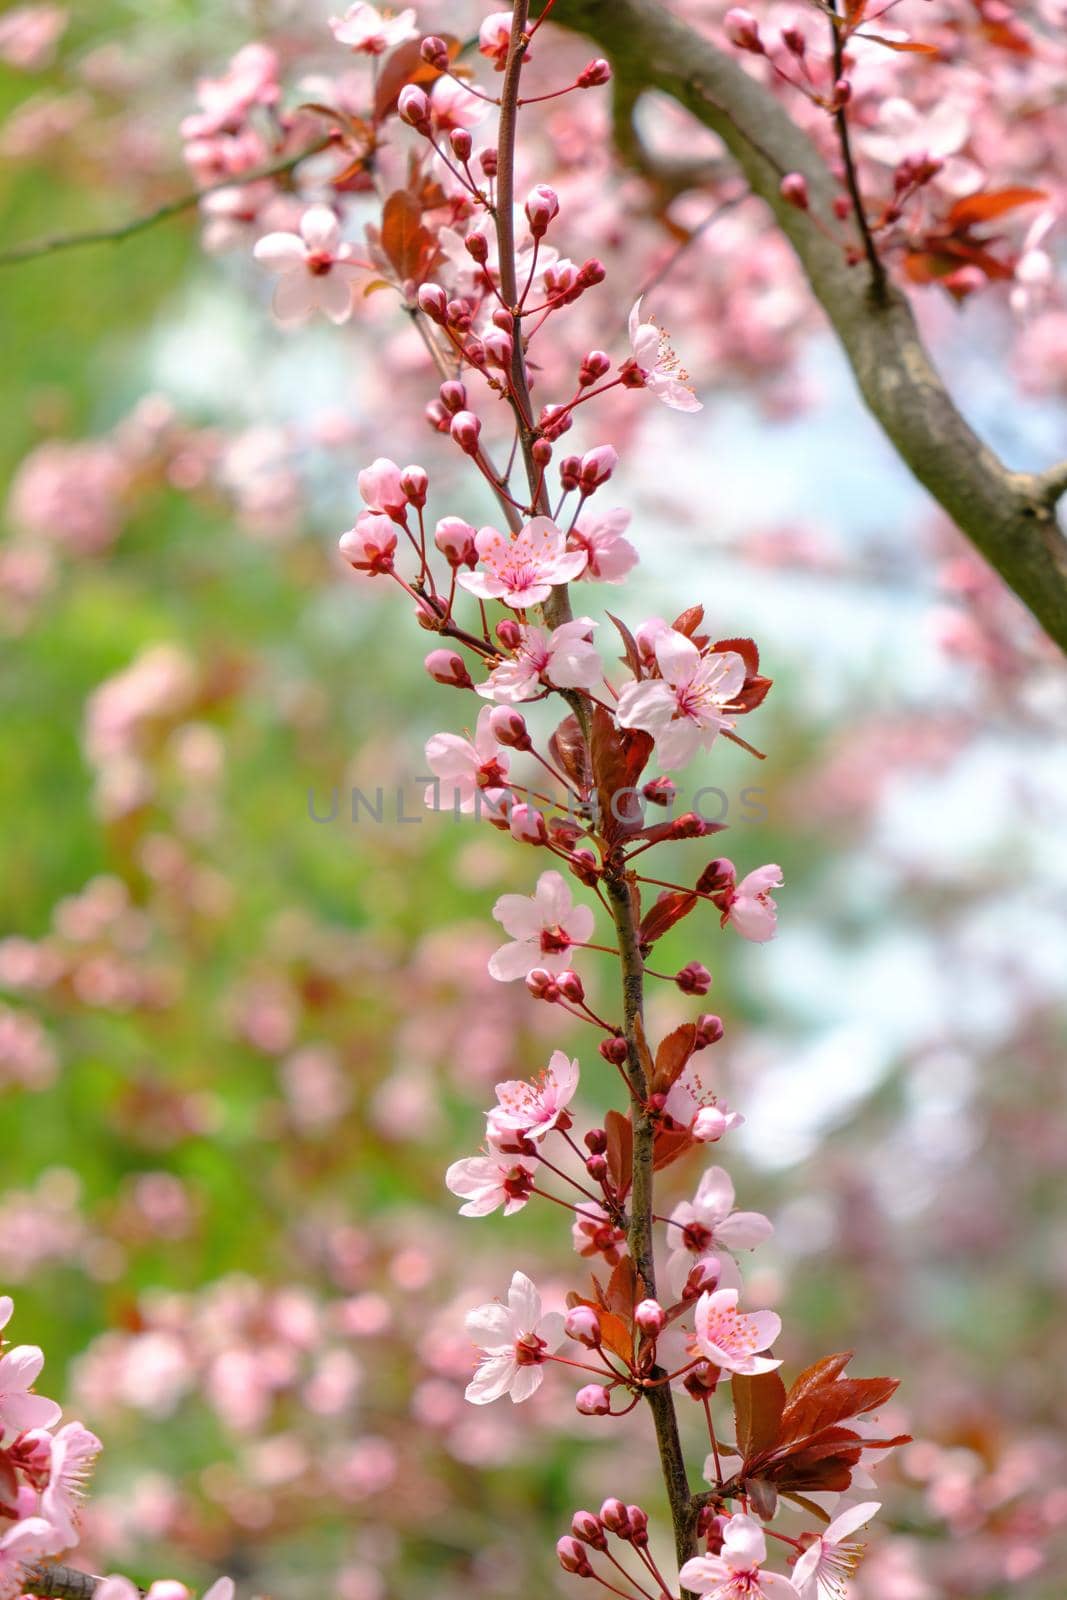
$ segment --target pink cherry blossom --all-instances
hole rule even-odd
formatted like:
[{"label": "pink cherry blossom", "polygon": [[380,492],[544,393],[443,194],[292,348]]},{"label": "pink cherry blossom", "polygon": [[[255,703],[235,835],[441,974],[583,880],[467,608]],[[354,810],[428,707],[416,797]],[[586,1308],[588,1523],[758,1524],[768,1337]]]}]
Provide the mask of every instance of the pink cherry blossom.
[{"label": "pink cherry blossom", "polygon": [[464,1393],[472,1404],[484,1405],[509,1394],[514,1403],[520,1403],[534,1394],[543,1381],[543,1363],[564,1340],[564,1317],[558,1313],[543,1314],[541,1298],[530,1278],[517,1271],[513,1276],[506,1305],[495,1301],[472,1310],[466,1317],[467,1332],[478,1341],[485,1356]]},{"label": "pink cherry blossom", "polygon": [[431,94],[431,107],[434,120],[439,128],[446,131],[457,128],[471,129],[480,125],[489,114],[492,108],[489,102],[480,95],[475,95],[456,79],[449,76],[441,76],[434,82]]},{"label": "pink cherry blossom", "polygon": [[472,739],[444,732],[432,736],[425,746],[426,759],[436,780],[425,790],[425,804],[433,810],[457,810],[468,815],[476,810],[479,797],[483,797],[486,810],[496,812],[507,794],[506,783],[509,759],[493,734],[491,722],[492,708],[486,705],[480,712]]},{"label": "pink cherry blossom", "polygon": [[849,1538],[873,1518],[880,1508],[881,1502],[866,1502],[847,1509],[840,1513],[798,1560],[794,1569],[793,1580],[804,1600],[840,1600],[845,1593],[846,1582],[854,1575],[862,1559],[865,1547]]},{"label": "pink cherry blossom", "polygon": [[369,510],[385,514],[397,522],[406,521],[407,497],[402,486],[402,471],[395,463],[386,457],[379,457],[368,467],[361,470],[358,475],[359,492]]},{"label": "pink cherry blossom", "polygon": [[587,558],[584,551],[567,551],[564,534],[549,517],[539,516],[526,523],[519,531],[503,534],[491,526],[482,527],[476,537],[476,549],[484,570],[459,573],[458,583],[480,599],[500,599],[513,608],[522,608],[538,604],[547,599],[554,585],[571,581],[585,568]]},{"label": "pink cherry blossom", "polygon": [[383,16],[372,4],[358,2],[348,7],[343,17],[329,18],[329,26],[337,42],[349,47],[353,52],[376,56],[409,39],[417,37],[416,13],[413,8],[406,9],[394,16]]},{"label": "pink cherry blossom", "polygon": [[40,1511],[63,1538],[66,1545],[72,1545],[78,1540],[77,1512],[96,1458],[102,1448],[101,1441],[79,1422],[70,1422],[57,1431],[53,1439],[48,1482],[41,1496]]},{"label": "pink cherry blossom", "polygon": [[768,864],[751,872],[727,893],[728,904],[722,921],[731,923],[744,938],[756,942],[765,942],[774,937],[776,930],[777,906],[770,893],[772,889],[781,887],[784,881],[781,869],[778,865]]},{"label": "pink cherry blossom", "polygon": [[585,550],[588,562],[580,578],[615,584],[621,583],[638,562],[638,555],[634,546],[622,536],[631,519],[629,511],[623,508],[615,508],[604,511],[590,512],[582,516],[568,536],[568,548]]},{"label": "pink cherry blossom", "polygon": [[478,47],[481,54],[494,61],[498,69],[502,69],[505,64],[509,47],[513,16],[510,11],[498,11],[492,13],[483,20],[479,28]]},{"label": "pink cherry blossom", "polygon": [[670,1088],[663,1108],[665,1116],[689,1132],[697,1142],[716,1142],[728,1132],[744,1124],[745,1118],[741,1113],[732,1110],[703,1087],[698,1070],[690,1064]]},{"label": "pink cherry blossom", "polygon": [[695,1313],[696,1347],[705,1358],[723,1371],[745,1375],[754,1375],[776,1369],[782,1362],[759,1354],[775,1342],[781,1332],[781,1319],[768,1309],[745,1314],[736,1310],[740,1292],[734,1288],[719,1288],[712,1292],[705,1292],[698,1298]]},{"label": "pink cherry blossom", "polygon": [[702,404],[696,397],[689,383],[688,374],[680,364],[667,335],[653,319],[640,321],[640,298],[632,308],[629,319],[629,334],[634,364],[643,378],[643,385],[669,408],[692,413],[702,409]]},{"label": "pink cherry blossom", "polygon": [[487,969],[496,980],[507,982],[526,977],[534,968],[543,967],[552,972],[560,972],[569,965],[569,952],[574,945],[587,943],[596,925],[593,910],[585,905],[573,905],[571,890],[559,872],[552,870],[541,874],[533,897],[505,893],[493,906],[493,916],[512,937],[513,942],[501,946],[490,958]]},{"label": "pink cherry blossom", "polygon": [[55,1402],[31,1392],[31,1387],[41,1371],[44,1363],[43,1352],[37,1346],[16,1346],[6,1352],[0,1360],[0,1443],[23,1430],[52,1427],[59,1419],[62,1410]]},{"label": "pink cherry blossom", "polygon": [[659,763],[667,771],[685,765],[700,747],[709,748],[721,730],[734,726],[725,712],[742,689],[747,671],[743,660],[737,652],[727,651],[702,655],[689,638],[672,628],[656,632],[653,649],[662,677],[630,683],[621,691],[616,712],[620,726],[643,729],[654,736]]},{"label": "pink cherry blossom", "polygon": [[257,261],[279,276],[272,303],[272,309],[277,322],[286,327],[302,324],[318,310],[336,325],[347,321],[352,309],[352,273],[358,269],[350,246],[342,242],[339,220],[328,206],[317,204],[309,207],[300,219],[299,233],[274,232],[264,235],[255,245],[253,253]]},{"label": "pink cherry blossom", "polygon": [[553,1053],[543,1074],[532,1084],[523,1080],[504,1081],[496,1086],[498,1105],[488,1113],[487,1129],[491,1143],[505,1148],[518,1137],[538,1141],[559,1124],[577,1089],[579,1078],[579,1063],[558,1049]]},{"label": "pink cherry blossom", "polygon": [[219,79],[205,79],[198,82],[197,91],[200,111],[185,118],[180,129],[183,139],[192,140],[210,138],[219,132],[237,130],[250,109],[256,105],[273,106],[281,96],[278,79],[279,61],[276,52],[265,44],[254,42],[241,48],[231,60],[225,73]]},{"label": "pink cherry blossom", "polygon": [[342,555],[356,570],[378,575],[393,571],[397,539],[396,529],[391,519],[383,512],[363,511],[357,518],[355,525],[340,537],[338,546]]},{"label": "pink cherry blossom", "polygon": [[627,1235],[611,1217],[605,1207],[593,1201],[584,1201],[577,1207],[572,1228],[572,1241],[574,1250],[584,1258],[600,1255],[608,1265],[615,1266],[628,1252]]},{"label": "pink cherry blossom", "polygon": [[729,1175],[722,1167],[713,1166],[703,1173],[693,1203],[681,1202],[671,1211],[668,1236],[672,1251],[667,1264],[668,1281],[676,1293],[680,1293],[694,1261],[713,1253],[753,1249],[773,1235],[773,1224],[760,1213],[734,1211],[735,1190]]},{"label": "pink cherry blossom", "polygon": [[61,1537],[48,1521],[39,1516],[30,1516],[17,1522],[0,1537],[0,1600],[12,1600],[22,1592],[26,1570],[42,1557],[59,1553],[64,1547]]},{"label": "pink cherry blossom", "polygon": [[550,632],[530,625],[520,625],[520,641],[512,655],[493,670],[485,682],[476,686],[478,693],[488,699],[506,704],[512,704],[527,700],[541,693],[545,685],[560,688],[593,688],[603,675],[603,667],[590,635],[598,624],[584,617],[565,623]]},{"label": "pink cherry blossom", "polygon": [[538,1164],[536,1158],[509,1154],[492,1153],[482,1156],[462,1159],[449,1166],[446,1173],[446,1185],[450,1192],[466,1200],[459,1215],[478,1217],[488,1215],[503,1206],[504,1215],[510,1215],[524,1208],[529,1197],[533,1174]]},{"label": "pink cherry blossom", "polygon": [[752,1517],[740,1513],[731,1517],[724,1531],[721,1556],[696,1556],[682,1566],[679,1576],[681,1586],[716,1600],[797,1600],[798,1590],[792,1581],[782,1575],[761,1570],[767,1558],[766,1540],[762,1528]]}]

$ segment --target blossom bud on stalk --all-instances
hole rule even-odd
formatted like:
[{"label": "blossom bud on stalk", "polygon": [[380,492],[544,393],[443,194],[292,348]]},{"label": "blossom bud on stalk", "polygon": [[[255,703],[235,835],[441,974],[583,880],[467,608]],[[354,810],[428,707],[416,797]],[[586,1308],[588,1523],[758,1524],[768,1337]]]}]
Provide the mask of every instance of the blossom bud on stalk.
[{"label": "blossom bud on stalk", "polygon": [[532,236],[536,239],[543,237],[552,221],[559,213],[559,200],[554,190],[547,185],[537,184],[526,199],[525,209]]},{"label": "blossom bud on stalk", "polygon": [[526,803],[520,803],[512,806],[508,824],[511,835],[519,842],[540,846],[547,844],[548,836],[547,826],[544,816],[536,807]]},{"label": "blossom bud on stalk", "polygon": [[598,350],[593,350],[585,356],[579,369],[579,385],[586,388],[597,382],[609,372],[612,364],[611,359],[605,352]]},{"label": "blossom bud on stalk", "polygon": [[447,72],[449,65],[449,58],[447,46],[444,40],[438,36],[429,35],[421,41],[420,52],[423,61],[434,68],[439,72]]},{"label": "blossom bud on stalk", "polygon": [[582,468],[582,458],[576,455],[570,455],[563,458],[559,466],[559,470],[561,486],[565,492],[571,492],[579,486]]},{"label": "blossom bud on stalk", "polygon": [[479,163],[485,176],[492,179],[497,175],[498,165],[498,154],[496,148],[487,148],[480,152]]},{"label": "blossom bud on stalk", "polygon": [[473,140],[470,131],[465,128],[456,128],[450,131],[449,140],[452,152],[456,159],[465,164],[469,161],[473,147]]},{"label": "blossom bud on stalk", "polygon": [[580,471],[580,486],[587,495],[591,493],[610,478],[618,462],[617,452],[610,446],[604,445],[590,450],[582,457]]},{"label": "blossom bud on stalk", "polygon": [[509,334],[495,329],[486,333],[482,341],[485,357],[488,364],[507,370],[512,364],[513,342]]},{"label": "blossom bud on stalk", "polygon": [[584,1137],[584,1144],[593,1154],[602,1153],[607,1149],[607,1138],[605,1130],[601,1128],[594,1128],[587,1131]]},{"label": "blossom bud on stalk", "polygon": [[475,541],[475,528],[458,517],[444,517],[437,522],[434,534],[435,547],[447,558],[450,567],[457,568],[461,566],[475,567],[478,559]]},{"label": "blossom bud on stalk", "polygon": [[338,545],[343,556],[356,570],[365,571],[373,575],[380,575],[392,572],[397,541],[396,529],[388,516],[378,512],[365,512],[360,514],[354,527],[343,534]]},{"label": "blossom bud on stalk", "polygon": [[727,38],[738,48],[757,54],[763,54],[764,50],[756,18],[749,12],[741,8],[732,8],[726,14],[723,20]]},{"label": "blossom bud on stalk", "polygon": [[535,463],[539,468],[544,469],[550,464],[553,452],[551,443],[546,439],[541,438],[534,441],[530,452]]},{"label": "blossom bud on stalk", "polygon": [[806,211],[809,207],[809,196],[807,182],[803,175],[796,172],[785,174],[778,189],[783,200],[800,210]]},{"label": "blossom bud on stalk", "polygon": [[418,289],[417,302],[423,313],[436,323],[442,323],[446,317],[447,299],[445,292],[438,284],[424,284]]},{"label": "blossom bud on stalk", "polygon": [[677,795],[677,786],[667,776],[661,776],[649,781],[643,786],[641,792],[644,798],[651,803],[666,806],[671,804]]},{"label": "blossom bud on stalk", "polygon": [[552,1003],[558,1002],[560,995],[559,988],[554,975],[543,968],[534,968],[526,975],[525,984],[528,991],[534,998]]},{"label": "blossom bud on stalk", "polygon": [[444,648],[429,652],[425,659],[424,666],[430,677],[439,684],[473,690],[474,684],[464,661],[458,653]]},{"label": "blossom bud on stalk", "polygon": [[[567,1573],[582,1577],[593,1577],[593,1569],[580,1542],[571,1536],[563,1536],[557,1542],[556,1550],[560,1564]],[[584,1389],[580,1394],[586,1394]],[[588,1386],[591,1388],[600,1386]]]},{"label": "blossom bud on stalk", "polygon": [[461,411],[453,417],[450,427],[451,436],[465,453],[473,456],[478,452],[481,427],[480,419],[471,411]]},{"label": "blossom bud on stalk", "polygon": [[424,135],[428,135],[431,130],[431,112],[429,99],[423,90],[413,84],[408,84],[401,90],[398,101],[398,113],[402,121]]},{"label": "blossom bud on stalk", "polygon": [[579,974],[572,969],[566,969],[558,974],[556,979],[559,990],[564,999],[573,1004],[580,1004],[584,1002],[585,995],[584,984]]},{"label": "blossom bud on stalk", "polygon": [[612,74],[612,70],[608,61],[602,58],[596,58],[587,63],[577,77],[576,82],[577,87],[584,89],[604,85],[610,81]]},{"label": "blossom bud on stalk", "polygon": [[572,1517],[571,1530],[574,1537],[600,1551],[606,1551],[608,1542],[604,1530],[599,1518],[593,1513],[587,1510],[578,1510]]},{"label": "blossom bud on stalk", "polygon": [[712,975],[706,967],[697,962],[690,962],[675,974],[674,981],[683,993],[701,995],[707,992],[712,983]]},{"label": "blossom bud on stalk", "polygon": [[802,32],[793,25],[782,29],[781,37],[783,44],[790,52],[798,57],[803,57],[806,52],[806,41]]},{"label": "blossom bud on stalk", "polygon": [[628,1538],[630,1533],[630,1520],[627,1506],[619,1499],[615,1497],[610,1497],[603,1502],[599,1515],[604,1527],[621,1538]]},{"label": "blossom bud on stalk", "polygon": [[533,749],[525,718],[511,706],[500,705],[492,708],[488,721],[494,737],[498,743],[509,748],[526,751]]},{"label": "blossom bud on stalk", "polygon": [[627,1509],[630,1525],[630,1541],[637,1547],[645,1547],[649,1544],[648,1529],[648,1515],[640,1506],[628,1504]]},{"label": "blossom bud on stalk", "polygon": [[688,1301],[698,1298],[701,1293],[714,1291],[718,1287],[720,1276],[720,1266],[716,1258],[708,1258],[694,1264],[689,1273],[683,1288],[682,1299]]},{"label": "blossom bud on stalk", "polygon": [[594,1382],[579,1389],[575,1397],[576,1409],[581,1415],[594,1416],[610,1414],[610,1393],[606,1386]]},{"label": "blossom bud on stalk", "polygon": [[420,509],[426,505],[428,489],[428,473],[419,465],[409,465],[402,470],[400,481],[401,487],[409,503]]},{"label": "blossom bud on stalk", "polygon": [[467,392],[464,383],[459,380],[451,379],[442,383],[439,390],[439,397],[442,405],[449,414],[453,415],[467,408]]},{"label": "blossom bud on stalk", "polygon": [[599,1047],[600,1054],[609,1062],[616,1065],[623,1065],[628,1059],[628,1049],[625,1039],[619,1036],[613,1036],[602,1041]]},{"label": "blossom bud on stalk", "polygon": [[658,1301],[648,1297],[636,1306],[634,1316],[635,1323],[645,1335],[654,1338],[661,1333],[666,1324],[666,1315]]},{"label": "blossom bud on stalk", "polygon": [[485,264],[488,259],[489,250],[487,238],[482,232],[475,230],[467,235],[464,241],[464,246],[468,254],[479,264]]},{"label": "blossom bud on stalk", "polygon": [[522,641],[522,632],[517,622],[510,618],[505,618],[498,623],[496,629],[496,635],[501,645],[509,651],[517,649]]}]

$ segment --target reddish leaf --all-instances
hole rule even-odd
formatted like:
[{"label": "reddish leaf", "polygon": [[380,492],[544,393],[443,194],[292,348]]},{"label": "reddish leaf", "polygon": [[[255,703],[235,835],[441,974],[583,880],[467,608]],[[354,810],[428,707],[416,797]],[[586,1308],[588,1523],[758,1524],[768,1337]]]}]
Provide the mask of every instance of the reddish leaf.
[{"label": "reddish leaf", "polygon": [[422,223],[422,210],[418,199],[406,190],[397,190],[387,198],[384,206],[380,239],[381,246],[400,279],[421,278],[437,249],[435,238]]},{"label": "reddish leaf", "polygon": [[616,1110],[610,1109],[603,1121],[607,1140],[606,1156],[610,1177],[620,1195],[625,1195],[629,1190],[632,1178],[633,1142],[633,1129],[628,1116],[624,1116]]},{"label": "reddish leaf", "polygon": [[862,38],[878,43],[891,50],[900,53],[913,53],[931,55],[936,57],[940,55],[939,46],[913,41],[899,41],[878,34],[864,33]]},{"label": "reddish leaf", "polygon": [[747,678],[759,673],[759,653],[757,645],[753,640],[746,638],[734,638],[716,641],[711,648],[713,653],[735,652],[741,656],[745,664]]},{"label": "reddish leaf", "polygon": [[765,1521],[771,1520],[777,1511],[778,1491],[773,1482],[763,1479],[745,1479],[745,1486],[751,1500],[753,1508],[758,1516]]},{"label": "reddish leaf", "polygon": [[639,647],[631,631],[623,621],[608,611],[607,616],[619,633],[623,643],[625,654],[622,663],[628,667],[636,679],[640,680],[643,676]]},{"label": "reddish leaf", "polygon": [[653,1093],[666,1094],[682,1073],[694,1050],[696,1035],[695,1023],[685,1023],[676,1028],[662,1040],[657,1049],[651,1087]]},{"label": "reddish leaf", "polygon": [[704,609],[701,604],[685,609],[672,625],[675,630],[684,634],[696,643],[700,638],[698,631],[704,620]]},{"label": "reddish leaf", "polygon": [[635,1290],[636,1278],[634,1264],[631,1256],[626,1254],[614,1268],[605,1293],[605,1302],[609,1309],[629,1321],[632,1317],[635,1301]]},{"label": "reddish leaf", "polygon": [[688,1129],[669,1128],[661,1124],[656,1130],[654,1137],[653,1157],[655,1170],[662,1170],[672,1164],[691,1149],[695,1142]]},{"label": "reddish leaf", "polygon": [[955,202],[949,211],[947,220],[952,229],[961,229],[991,220],[1019,207],[1040,202],[1048,198],[1045,191],[1023,187],[1009,187],[1001,190],[986,191],[966,196]]},{"label": "reddish leaf", "polygon": [[592,780],[588,749],[577,718],[570,714],[558,726],[549,740],[549,752],[555,764],[562,769],[584,798],[590,793]]},{"label": "reddish leaf", "polygon": [[660,894],[652,907],[641,921],[638,933],[639,944],[643,947],[649,947],[668,932],[672,927],[690,913],[698,903],[698,896],[690,891],[675,891],[665,890]]},{"label": "reddish leaf", "polygon": [[741,691],[736,697],[734,704],[746,713],[755,710],[765,699],[773,684],[773,680],[757,674],[747,680]]},{"label": "reddish leaf", "polygon": [[602,1343],[609,1349],[616,1353],[625,1364],[629,1365],[633,1359],[633,1340],[632,1327],[620,1316],[610,1311],[606,1312],[600,1311],[599,1316]]},{"label": "reddish leaf", "polygon": [[641,825],[642,817],[636,786],[653,748],[652,736],[640,730],[617,729],[608,710],[599,705],[594,710],[591,733],[591,756],[597,791],[600,829],[605,839],[612,842]]},{"label": "reddish leaf", "polygon": [[735,1418],[737,1444],[746,1463],[762,1453],[772,1450],[778,1440],[779,1430],[786,1399],[785,1386],[777,1370],[752,1376],[735,1374],[731,1387]]}]

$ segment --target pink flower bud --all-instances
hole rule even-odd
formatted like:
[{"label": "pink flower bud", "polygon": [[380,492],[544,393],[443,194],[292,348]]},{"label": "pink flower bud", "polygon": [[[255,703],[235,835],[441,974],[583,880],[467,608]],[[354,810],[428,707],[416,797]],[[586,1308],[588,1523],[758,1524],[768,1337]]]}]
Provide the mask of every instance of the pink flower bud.
[{"label": "pink flower bud", "polygon": [[498,168],[498,154],[495,148],[490,147],[480,151],[479,162],[484,175],[490,179],[496,176]]},{"label": "pink flower bud", "polygon": [[607,1150],[607,1138],[606,1131],[602,1128],[594,1128],[587,1131],[583,1141],[591,1153],[599,1154]]},{"label": "pink flower bud", "polygon": [[587,1158],[585,1165],[587,1173],[597,1182],[601,1182],[608,1177],[610,1170],[606,1157],[602,1154],[594,1154]]},{"label": "pink flower bud", "polygon": [[400,479],[401,488],[409,503],[419,508],[425,507],[428,489],[428,474],[420,465],[408,465],[403,469]]},{"label": "pink flower bud", "polygon": [[760,37],[757,19],[749,12],[741,8],[731,8],[724,17],[724,27],[728,40],[739,48],[757,54],[764,54],[764,48]]},{"label": "pink flower bud", "polygon": [[582,1387],[576,1394],[575,1401],[577,1411],[582,1415],[595,1416],[610,1414],[610,1395],[607,1387],[598,1383],[592,1383]]},{"label": "pink flower bud", "polygon": [[459,380],[446,380],[439,388],[439,397],[443,406],[451,415],[467,408],[467,393],[465,385]]},{"label": "pink flower bud", "polygon": [[465,453],[472,456],[478,453],[481,426],[480,419],[471,411],[461,411],[452,418],[450,429],[451,436]]},{"label": "pink flower bud", "polygon": [[599,1053],[609,1062],[616,1065],[624,1065],[628,1058],[628,1049],[625,1039],[619,1036],[613,1036],[600,1042]]},{"label": "pink flower bud", "polygon": [[526,803],[518,803],[511,808],[509,820],[509,829],[512,836],[517,841],[539,846],[547,844],[548,834],[546,820],[537,807]]},{"label": "pink flower bud", "polygon": [[701,995],[706,994],[713,981],[711,972],[700,963],[693,961],[682,968],[674,975],[674,980],[682,993]]},{"label": "pink flower bud", "polygon": [[605,84],[611,80],[612,70],[608,61],[602,58],[589,61],[579,74],[576,80],[577,87],[584,89]]},{"label": "pink flower bud", "polygon": [[[593,1576],[593,1569],[581,1543],[572,1536],[563,1536],[557,1542],[556,1550],[559,1561],[564,1570],[574,1575],[587,1578]],[[585,1394],[585,1389],[579,1394]],[[591,1388],[600,1386],[587,1386]]]},{"label": "pink flower bud", "polygon": [[534,440],[531,450],[531,454],[534,461],[540,468],[546,469],[551,462],[553,451],[551,443],[546,438],[539,438]]},{"label": "pink flower bud", "polygon": [[793,25],[782,29],[782,41],[785,47],[793,54],[798,57],[803,57],[806,52],[806,41],[802,32]]},{"label": "pink flower bud", "polygon": [[658,1302],[651,1297],[640,1301],[634,1312],[634,1320],[644,1335],[654,1338],[661,1333],[666,1324],[666,1314]]},{"label": "pink flower bud", "polygon": [[380,457],[358,474],[358,485],[360,494],[366,506],[373,511],[382,512],[401,525],[406,521],[407,498],[402,486],[400,469],[388,458]]},{"label": "pink flower bud", "polygon": [[576,455],[568,455],[560,463],[559,470],[561,486],[565,492],[571,492],[579,486],[582,464],[581,458]]},{"label": "pink flower bud", "polygon": [[475,529],[459,517],[449,516],[439,520],[436,525],[434,535],[435,546],[447,559],[451,567],[458,568],[462,566],[475,567],[478,559],[475,541]]},{"label": "pink flower bud", "polygon": [[607,374],[611,367],[611,359],[605,352],[598,350],[593,350],[584,357],[579,370],[579,383],[581,387],[587,387],[595,383]]},{"label": "pink flower bud", "polygon": [[545,405],[540,414],[538,425],[545,439],[553,440],[570,429],[573,424],[573,417],[571,411],[558,404]]},{"label": "pink flower bud", "polygon": [[498,623],[495,631],[500,644],[507,650],[516,650],[522,642],[522,631],[518,623],[510,618],[505,618]]},{"label": "pink flower bud", "polygon": [[720,1269],[717,1259],[707,1258],[694,1264],[689,1273],[684,1286],[682,1297],[685,1301],[694,1300],[705,1292],[713,1292],[719,1283]]},{"label": "pink flower bud", "polygon": [[557,983],[562,997],[572,1004],[580,1004],[584,1001],[585,995],[584,984],[579,974],[572,969],[565,969],[557,975]]},{"label": "pink flower bud", "polygon": [[473,141],[470,131],[465,128],[455,128],[450,131],[449,140],[453,155],[463,164],[468,162],[472,153]]},{"label": "pink flower bud", "polygon": [[603,1551],[607,1549],[607,1539],[599,1518],[593,1513],[585,1509],[575,1512],[572,1518],[571,1530],[574,1537],[598,1550]]},{"label": "pink flower bud", "polygon": [[535,968],[528,973],[525,980],[526,987],[533,998],[555,1004],[559,999],[559,990],[554,975],[542,968]]},{"label": "pink flower bud", "polygon": [[339,542],[340,551],[346,560],[357,570],[379,575],[392,571],[397,538],[393,522],[385,515],[378,512],[363,512],[357,519],[355,526],[343,534]]},{"label": "pink flower bud", "polygon": [[513,342],[510,334],[494,328],[485,334],[482,342],[486,360],[491,365],[507,370],[511,366],[513,350]]},{"label": "pink flower bud", "polygon": [[809,196],[807,182],[803,174],[792,172],[785,175],[781,181],[779,191],[782,199],[799,210],[807,211],[809,207]]},{"label": "pink flower bud", "polygon": [[606,1529],[622,1538],[627,1538],[630,1530],[630,1525],[627,1507],[620,1499],[612,1497],[605,1500],[600,1509],[600,1519]]},{"label": "pink flower bud", "polygon": [[449,428],[449,414],[438,399],[429,402],[424,409],[424,415],[427,422],[435,431],[440,433],[447,432]]},{"label": "pink flower bud", "polygon": [[644,1547],[648,1545],[648,1517],[646,1512],[640,1507],[636,1505],[627,1505],[627,1511],[631,1527],[630,1540],[636,1547]]},{"label": "pink flower bud", "polygon": [[422,60],[440,72],[446,72],[449,67],[449,56],[447,46],[444,40],[437,36],[431,35],[423,38],[420,49]]},{"label": "pink flower bud", "polygon": [[559,212],[559,201],[554,189],[544,184],[538,184],[530,192],[526,199],[525,210],[532,236],[536,239],[543,237],[552,221]]},{"label": "pink flower bud", "polygon": [[736,871],[732,862],[727,858],[717,858],[710,862],[697,879],[696,887],[699,893],[714,896],[733,889],[736,882]]},{"label": "pink flower bud", "polygon": [[591,493],[610,478],[618,462],[617,452],[610,445],[601,445],[587,452],[582,458],[580,475],[581,485],[586,494]]},{"label": "pink flower bud", "polygon": [[565,1318],[565,1330],[568,1337],[592,1350],[601,1345],[601,1333],[599,1317],[592,1307],[585,1305],[578,1305],[569,1309]]},{"label": "pink flower bud", "polygon": [[692,1128],[693,1137],[698,1142],[718,1142],[727,1130],[727,1120],[723,1112],[716,1106],[709,1106],[701,1109],[694,1120]]},{"label": "pink flower bud", "polygon": [[430,652],[426,657],[424,663],[425,669],[433,680],[443,685],[467,689],[474,688],[473,681],[462,657],[454,651],[443,647]]},{"label": "pink flower bud", "polygon": [[417,302],[423,313],[436,323],[442,323],[445,318],[447,302],[447,297],[444,290],[437,284],[422,284],[418,291]]},{"label": "pink flower bud", "polygon": [[592,287],[603,281],[607,275],[605,265],[597,258],[589,258],[584,262],[579,270],[576,282],[583,289]]},{"label": "pink flower bud", "polygon": [[473,309],[470,302],[464,298],[460,297],[448,301],[446,308],[446,321],[449,326],[462,333],[470,329],[473,319]]},{"label": "pink flower bud", "polygon": [[840,78],[835,82],[833,98],[835,106],[839,108],[848,104],[852,97],[852,86],[848,79]]},{"label": "pink flower bud", "polygon": [[666,806],[672,803],[677,795],[677,786],[668,777],[661,776],[649,781],[642,787],[642,796],[651,803]]},{"label": "pink flower bud", "polygon": [[700,1049],[705,1048],[720,1041],[724,1034],[724,1027],[721,1017],[714,1014],[703,1014],[697,1019],[694,1049]]},{"label": "pink flower bud", "polygon": [[489,723],[494,737],[500,745],[524,751],[533,748],[524,717],[510,706],[498,705],[490,712]]},{"label": "pink flower bud", "polygon": [[475,229],[465,237],[464,247],[473,260],[480,264],[485,264],[488,259],[489,250],[487,237],[481,232]]},{"label": "pink flower bud", "polygon": [[421,88],[413,84],[408,84],[401,90],[398,101],[398,113],[402,121],[424,135],[429,133],[431,128],[431,114],[429,98]]}]

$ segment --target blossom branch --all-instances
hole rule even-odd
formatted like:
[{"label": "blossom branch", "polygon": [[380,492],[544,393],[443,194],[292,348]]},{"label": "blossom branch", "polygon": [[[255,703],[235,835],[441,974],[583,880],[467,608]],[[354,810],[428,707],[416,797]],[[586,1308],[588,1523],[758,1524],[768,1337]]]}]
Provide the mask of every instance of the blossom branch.
[{"label": "blossom branch", "polygon": [[[890,284],[881,304],[874,300],[868,275],[858,275],[823,228],[833,213],[834,179],[821,155],[775,97],[719,48],[648,0],[560,0],[553,19],[589,35],[612,56],[616,74],[642,89],[656,89],[671,96],[722,138],[743,170],[753,191],[770,204],[845,352],[865,402],[906,465],[1063,650],[1067,650],[1067,541],[1055,517],[1054,504],[1067,490],[1061,470],[1046,478],[1010,470],[971,428],[949,394],[924,345],[907,298]],[[783,200],[779,190],[783,171],[800,173],[807,183],[811,206],[806,212]]]}]

